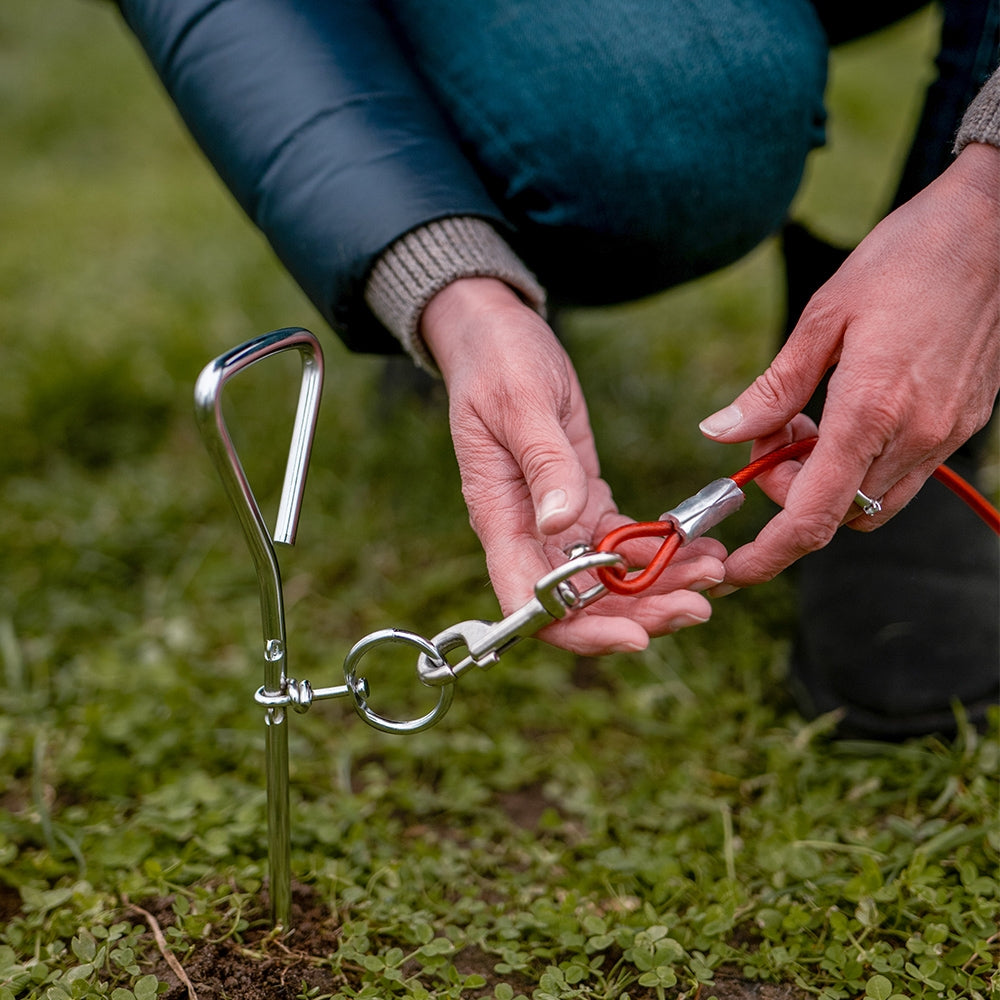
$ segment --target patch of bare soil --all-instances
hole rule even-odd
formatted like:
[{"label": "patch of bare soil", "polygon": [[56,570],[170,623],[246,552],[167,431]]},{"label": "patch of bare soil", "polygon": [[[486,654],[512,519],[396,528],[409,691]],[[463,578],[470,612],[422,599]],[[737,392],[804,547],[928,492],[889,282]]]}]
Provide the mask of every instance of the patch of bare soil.
[{"label": "patch of bare soil", "polygon": [[704,996],[714,996],[721,1000],[806,1000],[807,994],[796,987],[789,985],[774,985],[748,982],[735,974],[731,975],[720,971],[716,976],[713,986],[702,990]]},{"label": "patch of bare soil", "polygon": [[165,946],[162,932],[174,922],[171,900],[144,900],[142,908],[134,907],[132,917],[147,922],[151,946],[159,950],[160,958],[150,971],[171,988],[161,997],[170,1000],[292,1000],[316,988],[320,995],[334,993],[345,985],[345,981],[322,964],[325,957],[335,953],[337,946],[335,919],[326,907],[319,904],[309,888],[296,887],[293,900],[293,932],[281,937],[259,931],[243,934],[241,942],[230,938],[200,944],[180,962]]},{"label": "patch of bare soil", "polygon": [[[161,957],[150,971],[170,986],[162,1000],[293,1000],[312,991],[322,995],[335,993],[347,986],[359,987],[362,970],[335,972],[324,963],[337,950],[338,934],[335,915],[317,901],[309,888],[296,886],[293,898],[293,932],[281,938],[262,932],[245,934],[241,943],[231,939],[201,944],[181,962],[156,941],[174,918],[169,900],[147,901],[133,915],[148,922],[151,947],[159,948]],[[720,970],[713,985],[687,995],[688,1000],[707,1000],[708,996],[724,1000],[806,1000],[805,994],[794,987],[746,982],[732,970]],[[480,974],[487,984],[468,993],[469,1000],[483,1000],[493,997],[496,984],[505,983],[529,997],[538,984],[517,973],[499,976],[494,972],[495,957],[473,946],[455,954],[452,962],[462,975]],[[633,987],[628,991],[633,1000],[655,1000],[656,991]]]},{"label": "patch of bare soil", "polygon": [[0,924],[6,925],[7,921],[14,917],[21,910],[22,902],[20,894],[16,889],[0,884]]}]

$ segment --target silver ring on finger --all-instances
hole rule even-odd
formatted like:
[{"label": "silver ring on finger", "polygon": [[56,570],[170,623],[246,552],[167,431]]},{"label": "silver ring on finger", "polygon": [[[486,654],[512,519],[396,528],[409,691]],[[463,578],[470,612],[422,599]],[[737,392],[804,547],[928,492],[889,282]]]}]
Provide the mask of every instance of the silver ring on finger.
[{"label": "silver ring on finger", "polygon": [[862,511],[866,516],[873,517],[882,510],[882,503],[881,499],[870,498],[860,490],[858,490],[853,502],[860,507]]}]

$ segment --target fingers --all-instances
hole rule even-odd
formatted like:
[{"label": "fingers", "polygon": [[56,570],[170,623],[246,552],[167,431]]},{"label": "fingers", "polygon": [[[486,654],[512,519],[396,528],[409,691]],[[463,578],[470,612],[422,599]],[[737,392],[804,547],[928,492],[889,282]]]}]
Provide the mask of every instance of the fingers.
[{"label": "fingers", "polygon": [[[480,407],[475,419],[464,426],[453,421],[453,437],[462,477],[463,491],[472,524],[483,546],[492,580],[514,581],[497,587],[501,603],[521,601],[529,595],[535,581],[553,566],[543,548],[543,538],[569,532],[580,523],[589,506],[604,511],[613,508],[609,490],[601,480],[592,477],[554,414],[521,406],[516,414],[494,415]],[[583,524],[577,530],[578,537],[567,538],[566,544],[591,540]]]},{"label": "fingers", "polygon": [[784,470],[791,477],[782,501],[784,508],[761,531],[754,541],[733,553],[727,561],[727,585],[742,586],[769,580],[807,553],[823,547],[828,543],[845,519],[859,511],[854,502],[858,490],[862,489],[870,496],[882,496],[883,487],[866,476],[882,445],[874,443],[862,448],[856,438],[848,443],[837,433],[828,433],[824,427],[811,454],[798,470]]},{"label": "fingers", "polygon": [[[526,409],[511,415],[506,431],[506,444],[522,472],[530,495],[538,531],[545,535],[554,535],[569,529],[582,515],[588,500],[588,474],[557,413],[552,409]],[[589,424],[586,434],[589,439]]]},{"label": "fingers", "polygon": [[842,328],[827,312],[821,300],[814,299],[783,347],[766,370],[730,404],[702,421],[699,427],[704,435],[716,441],[731,443],[742,442],[778,434],[799,415],[806,406],[828,370],[837,361]]},{"label": "fingers", "polygon": [[[933,460],[919,466],[914,470],[900,479],[883,493],[869,493],[862,487],[861,492],[879,503],[881,510],[867,515],[856,500],[845,517],[844,524],[852,529],[867,532],[875,530],[883,525],[912,500],[932,475],[940,463]],[[871,479],[870,474],[865,480]]]},{"label": "fingers", "polygon": [[[532,597],[536,582],[565,560],[564,547],[580,542],[593,543],[625,519],[618,514],[608,485],[602,480],[585,402],[570,359],[544,322],[495,283],[474,281],[440,294],[426,311],[422,330],[447,383],[452,436],[470,520],[484,548],[489,573],[504,614],[510,614]],[[587,654],[644,648],[652,637],[708,620],[711,608],[698,592],[722,580],[725,551],[719,543],[699,539],[666,571],[649,594],[637,599],[608,596],[545,630],[550,642]],[[641,559],[646,551],[655,552],[656,543],[630,545],[627,557]]]},{"label": "fingers", "polygon": [[598,463],[582,392],[568,356],[543,320],[496,283],[474,280],[455,290],[447,301],[448,337],[432,322],[424,324],[448,386],[452,435],[472,524],[485,544],[526,533],[552,535],[566,530],[579,519],[587,505],[589,480],[597,475]]},{"label": "fingers", "polygon": [[711,603],[700,593],[719,584],[723,577],[725,548],[713,539],[698,539],[682,550],[653,587],[639,596],[621,596],[607,594],[589,607],[547,627],[539,636],[550,643],[583,655],[600,655],[613,652],[634,652],[645,648],[652,637],[663,636],[708,621],[711,615]]},{"label": "fingers", "polygon": [[[843,524],[862,531],[874,531],[888,520],[914,497],[939,464],[937,456],[918,462],[901,460],[892,444],[880,449],[873,447],[853,452],[843,439],[823,432],[809,458],[796,469],[784,469],[788,486],[780,502],[785,506],[761,531],[752,542],[734,551],[726,561],[726,587],[740,587],[767,581],[807,553],[825,546]],[[868,497],[880,501],[883,510],[868,516],[856,502],[859,489]]]},{"label": "fingers", "polygon": [[[571,612],[566,618],[547,627],[539,636],[554,645],[585,655],[598,655],[614,652],[633,652],[645,648],[651,637],[665,635],[708,620],[712,608],[700,593],[718,585],[724,578],[725,547],[715,539],[701,538],[682,548],[658,580],[639,596],[623,596],[607,593],[587,607]],[[567,558],[556,542],[527,541],[515,549],[488,550],[488,565],[494,588],[504,614],[512,614],[533,596],[535,583],[554,566],[564,564]],[[596,577],[588,572],[573,577],[572,582],[579,592],[585,592],[597,583]],[[638,556],[636,546],[641,543],[630,543],[628,559],[649,557],[655,549],[655,541],[649,539]],[[616,524],[624,520],[616,515],[611,521]]]},{"label": "fingers", "polygon": [[[995,183],[1000,160],[994,149],[983,150],[963,165],[960,158],[926,190],[881,222],[809,303],[789,341],[769,369],[728,407],[704,421],[704,432],[719,441],[758,439],[758,448],[800,433],[793,421],[823,375],[833,365],[817,445],[804,464],[786,463],[760,480],[762,487],[784,507],[751,544],[735,551],[727,561],[727,585],[737,586],[766,581],[806,553],[826,545],[843,522],[865,531],[879,527],[912,498],[935,467],[988,420],[1000,383],[1000,281],[995,235],[1000,206]],[[989,180],[988,197],[982,199],[967,182],[985,157]],[[868,518],[853,502],[858,490],[882,502],[883,510]],[[989,233],[989,244],[977,241]]]},{"label": "fingers", "polygon": [[[819,430],[811,419],[803,414],[794,416],[792,421],[773,434],[756,440],[751,450],[751,459],[756,459],[794,442],[816,437]],[[758,476],[755,481],[768,497],[780,506],[785,506],[789,489],[793,481],[803,467],[804,460],[793,459],[782,463],[774,469]]]},{"label": "fingers", "polygon": [[637,652],[646,648],[651,638],[673,633],[682,629],[707,622],[711,615],[711,603],[701,594],[683,590],[667,595],[635,599],[635,605],[629,617],[621,616],[616,617],[586,612],[571,620],[564,620],[547,627],[539,636],[552,644],[581,655],[594,656],[617,652]]}]

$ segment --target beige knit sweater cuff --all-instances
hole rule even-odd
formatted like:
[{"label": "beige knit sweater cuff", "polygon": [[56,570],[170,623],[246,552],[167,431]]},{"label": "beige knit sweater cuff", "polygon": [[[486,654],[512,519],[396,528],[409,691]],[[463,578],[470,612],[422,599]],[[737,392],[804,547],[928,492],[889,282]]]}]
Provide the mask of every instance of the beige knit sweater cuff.
[{"label": "beige knit sweater cuff", "polygon": [[454,280],[464,277],[494,277],[506,282],[536,311],[544,315],[546,294],[533,275],[492,227],[484,221],[473,217],[453,217],[432,222],[401,237],[380,256],[366,284],[365,300],[376,317],[394,334],[417,364],[434,373],[438,372],[435,363],[419,334],[419,323],[424,308],[435,294]]},{"label": "beige knit sweater cuff", "polygon": [[966,112],[957,133],[954,149],[956,155],[970,142],[981,142],[1000,147],[1000,68],[987,81]]}]

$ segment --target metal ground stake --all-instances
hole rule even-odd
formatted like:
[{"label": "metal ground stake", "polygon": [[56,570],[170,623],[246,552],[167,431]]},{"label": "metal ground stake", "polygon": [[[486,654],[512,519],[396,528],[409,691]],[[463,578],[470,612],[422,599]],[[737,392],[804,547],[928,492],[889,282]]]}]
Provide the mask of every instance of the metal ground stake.
[{"label": "metal ground stake", "polygon": [[195,405],[199,428],[242,526],[254,562],[259,588],[263,633],[264,683],[256,699],[266,706],[266,771],[271,910],[273,924],[290,929],[291,889],[288,726],[287,705],[295,703],[294,692],[289,692],[286,634],[280,569],[269,533],[227,429],[222,412],[222,392],[227,380],[264,359],[294,349],[302,356],[302,378],[291,443],[273,539],[274,543],[294,544],[323,382],[323,356],[316,337],[305,329],[289,328],[262,335],[224,354],[204,368],[195,386]]}]

